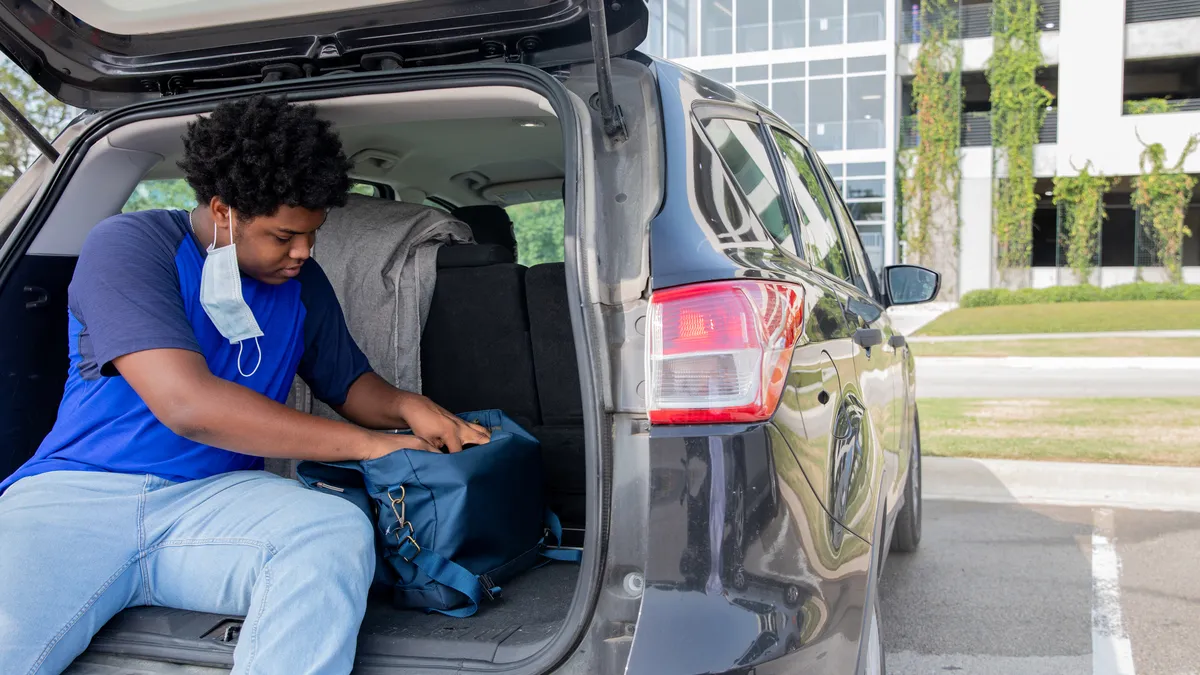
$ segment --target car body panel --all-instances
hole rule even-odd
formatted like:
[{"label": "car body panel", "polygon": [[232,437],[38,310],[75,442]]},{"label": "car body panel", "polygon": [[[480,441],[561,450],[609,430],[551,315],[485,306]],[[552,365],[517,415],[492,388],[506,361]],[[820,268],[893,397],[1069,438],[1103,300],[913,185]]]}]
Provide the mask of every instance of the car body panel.
[{"label": "car body panel", "polygon": [[673,674],[734,672],[771,663],[766,672],[797,672],[802,663],[806,673],[847,673],[855,669],[872,546],[852,534],[835,547],[822,505],[810,487],[782,433],[773,423],[722,434],[676,429],[653,429],[650,444],[650,530],[645,594],[626,672]]}]

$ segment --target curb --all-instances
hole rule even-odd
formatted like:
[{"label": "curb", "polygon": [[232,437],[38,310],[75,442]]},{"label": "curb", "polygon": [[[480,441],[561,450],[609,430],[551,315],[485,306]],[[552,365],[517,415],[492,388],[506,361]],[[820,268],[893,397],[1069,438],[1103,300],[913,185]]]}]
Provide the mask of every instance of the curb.
[{"label": "curb", "polygon": [[1200,512],[1200,468],[986,459],[931,457],[923,457],[923,495],[924,499],[992,503],[1079,506],[1102,506],[1131,509]]},{"label": "curb", "polygon": [[1200,370],[1200,357],[990,357],[951,357],[917,356],[918,372],[922,366],[948,368],[967,371],[972,368],[1005,368],[1035,370],[1126,370],[1132,369],[1182,371]]},{"label": "curb", "polygon": [[909,342],[930,344],[937,343],[1012,341],[1033,340],[1049,340],[1127,338],[1161,339],[1168,338],[1200,338],[1200,330],[1190,329],[1180,329],[1178,330],[1087,332],[1019,334],[999,334],[944,336],[914,336],[907,338]]}]

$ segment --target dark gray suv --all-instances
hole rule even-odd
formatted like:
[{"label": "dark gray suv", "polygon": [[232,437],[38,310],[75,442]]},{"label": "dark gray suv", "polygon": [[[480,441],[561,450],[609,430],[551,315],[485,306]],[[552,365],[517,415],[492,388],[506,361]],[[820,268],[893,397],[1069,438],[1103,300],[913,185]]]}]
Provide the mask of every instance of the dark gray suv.
[{"label": "dark gray suv", "polygon": [[[312,2],[179,2],[132,11],[127,4],[76,0],[0,0],[0,48],[56,97],[86,111],[51,144],[28,130],[43,152],[0,201],[0,476],[22,464],[53,424],[67,369],[67,288],[86,232],[157,181],[177,180],[182,131],[189,121],[231,98],[264,92],[314,104],[336,126],[355,165],[351,175],[371,196],[452,211],[473,227],[476,242],[439,251],[437,285],[420,346],[425,393],[451,410],[503,409],[540,439],[545,457],[547,498],[564,519],[569,543],[583,550],[582,565],[553,565],[525,574],[474,618],[456,619],[399,610],[373,599],[361,632],[356,673],[881,673],[884,669],[876,597],[886,551],[915,551],[921,535],[920,445],[912,356],[885,309],[934,299],[938,275],[912,265],[873,270],[835,183],[807,142],[769,110],[721,84],[635,51],[647,33],[648,10],[640,0],[348,0],[331,9]],[[112,619],[70,669],[73,673],[222,673],[230,668],[241,618],[158,607],[135,607]],[[499,208],[562,199],[561,261],[524,265]]]}]

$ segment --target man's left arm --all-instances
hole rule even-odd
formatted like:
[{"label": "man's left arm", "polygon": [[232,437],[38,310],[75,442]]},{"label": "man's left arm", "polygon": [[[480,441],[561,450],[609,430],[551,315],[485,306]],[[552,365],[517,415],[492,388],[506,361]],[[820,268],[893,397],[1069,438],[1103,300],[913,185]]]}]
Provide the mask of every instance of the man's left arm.
[{"label": "man's left arm", "polygon": [[434,446],[457,452],[466,444],[482,444],[489,440],[488,432],[480,426],[467,423],[421,395],[397,389],[371,370],[369,363],[349,333],[344,316],[330,282],[315,261],[309,259],[301,269],[302,298],[307,312],[304,329],[305,348],[299,367],[299,374],[311,388],[315,397],[327,403],[346,419],[371,429],[408,428]]}]

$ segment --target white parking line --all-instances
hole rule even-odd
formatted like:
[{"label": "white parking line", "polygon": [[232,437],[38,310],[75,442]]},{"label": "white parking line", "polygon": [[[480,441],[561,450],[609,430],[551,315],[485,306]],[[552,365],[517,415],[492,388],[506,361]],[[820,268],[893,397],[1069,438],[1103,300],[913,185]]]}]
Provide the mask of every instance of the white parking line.
[{"label": "white parking line", "polygon": [[1120,597],[1120,562],[1113,540],[1113,512],[1109,509],[1095,509],[1094,514],[1094,530],[1092,538],[1092,574],[1093,578],[1092,619],[1093,675],[1135,675],[1131,644],[1123,625]]}]

